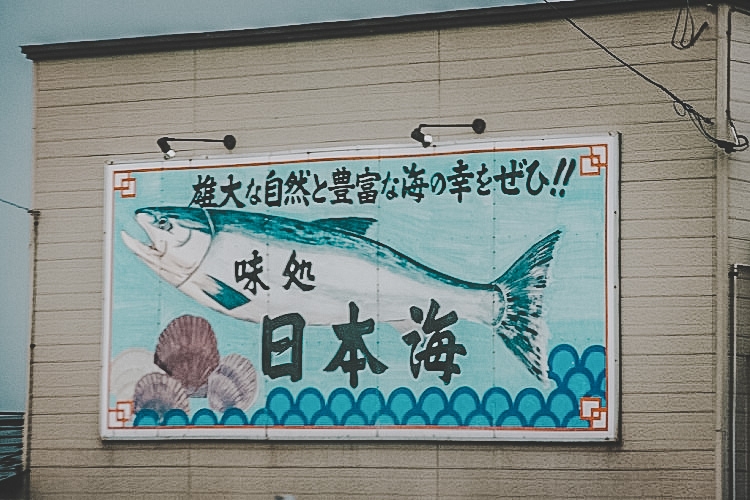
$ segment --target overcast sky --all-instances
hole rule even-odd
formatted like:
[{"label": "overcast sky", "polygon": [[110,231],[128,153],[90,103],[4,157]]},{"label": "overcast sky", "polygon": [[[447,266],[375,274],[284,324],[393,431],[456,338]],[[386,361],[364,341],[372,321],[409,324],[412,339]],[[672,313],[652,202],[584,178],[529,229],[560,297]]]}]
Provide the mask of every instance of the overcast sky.
[{"label": "overcast sky", "polygon": [[31,259],[29,254],[31,218],[25,209],[32,208],[32,63],[21,53],[20,46],[71,41],[107,39],[165,34],[268,27],[328,21],[359,19],[517,4],[539,3],[543,0],[375,0],[280,0],[270,1],[248,0],[163,0],[156,2],[149,0],[114,1],[110,0],[0,0],[0,144],[3,154],[0,168],[0,291],[0,411],[24,411],[25,407],[31,295],[30,276]]}]

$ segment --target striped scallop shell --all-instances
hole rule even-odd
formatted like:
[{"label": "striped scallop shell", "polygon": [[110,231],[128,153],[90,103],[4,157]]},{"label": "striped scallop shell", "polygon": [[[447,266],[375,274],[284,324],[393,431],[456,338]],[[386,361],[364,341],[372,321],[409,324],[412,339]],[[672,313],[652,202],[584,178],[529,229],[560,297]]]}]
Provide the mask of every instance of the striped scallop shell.
[{"label": "striped scallop shell", "polygon": [[215,371],[209,376],[207,396],[210,407],[219,412],[223,412],[230,408],[237,408],[245,411],[254,403],[258,395],[256,370],[251,362],[246,358],[238,354],[230,354],[222,359]]},{"label": "striped scallop shell", "polygon": [[136,384],[144,375],[154,372],[158,372],[163,373],[154,363],[152,352],[141,348],[131,348],[123,351],[114,358],[110,363],[109,373],[110,394],[117,401],[127,401],[132,400]]},{"label": "striped scallop shell", "polygon": [[208,321],[203,318],[189,315],[184,315],[173,320],[162,332],[159,337],[154,356],[154,363],[181,383],[184,387],[189,397],[206,397],[206,386],[209,374],[217,367],[220,358],[215,334]]},{"label": "striped scallop shell", "polygon": [[158,414],[161,419],[167,411],[173,409],[180,409],[187,413],[189,412],[189,401],[188,396],[184,388],[179,381],[164,374],[155,372],[143,376],[136,384],[133,397],[134,405],[134,409],[136,413],[144,409],[154,410]]}]

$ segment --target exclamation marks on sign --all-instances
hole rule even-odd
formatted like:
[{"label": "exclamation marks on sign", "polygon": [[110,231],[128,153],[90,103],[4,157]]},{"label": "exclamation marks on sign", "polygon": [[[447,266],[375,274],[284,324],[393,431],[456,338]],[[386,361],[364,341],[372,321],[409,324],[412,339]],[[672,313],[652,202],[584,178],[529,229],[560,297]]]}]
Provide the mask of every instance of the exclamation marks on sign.
[{"label": "exclamation marks on sign", "polygon": [[[557,168],[557,170],[553,180],[553,186],[550,191],[550,195],[554,196],[558,193],[561,198],[565,196],[565,191],[564,187],[567,186],[576,165],[575,159],[571,159],[569,166],[566,158],[562,158]],[[558,190],[557,186],[559,185],[561,176],[563,175],[563,171],[565,174],[562,180],[562,187]]]}]

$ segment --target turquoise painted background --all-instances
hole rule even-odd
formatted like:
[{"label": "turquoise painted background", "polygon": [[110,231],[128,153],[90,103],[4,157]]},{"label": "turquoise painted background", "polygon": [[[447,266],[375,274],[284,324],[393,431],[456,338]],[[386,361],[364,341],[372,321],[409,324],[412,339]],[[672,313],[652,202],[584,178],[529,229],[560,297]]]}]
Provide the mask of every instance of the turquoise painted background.
[{"label": "turquoise painted background", "polygon": [[[345,425],[340,417],[312,418],[336,395],[358,409],[357,425],[393,425],[422,424],[451,426],[478,425],[521,427],[579,427],[586,423],[577,418],[577,399],[595,394],[606,400],[605,353],[606,338],[605,279],[606,170],[595,176],[579,175],[580,157],[589,154],[589,147],[562,147],[550,149],[464,152],[393,158],[338,159],[316,162],[276,164],[247,167],[229,165],[211,169],[175,168],[165,163],[166,171],[132,172],[137,184],[136,198],[121,198],[116,191],[112,199],[113,276],[110,361],[127,349],[139,348],[154,352],[159,335],[171,320],[187,313],[208,319],[216,334],[220,354],[240,353],[256,365],[259,397],[247,412],[211,412],[205,398],[191,398],[189,414],[156,415],[145,412],[135,421],[138,425],[234,422],[246,425],[285,425],[283,413],[273,407],[287,404],[305,415],[288,421],[288,425]],[[384,373],[374,374],[367,368],[359,372],[358,387],[350,387],[348,375],[339,370],[323,371],[341,345],[330,326],[306,326],[303,338],[303,372],[301,380],[293,382],[287,377],[271,379],[261,373],[261,324],[239,320],[203,306],[163,281],[122,243],[121,230],[146,242],[147,237],[133,217],[138,208],[158,206],[189,206],[199,176],[211,175],[216,181],[216,204],[226,197],[218,188],[228,184],[229,175],[243,184],[235,193],[246,206],[240,208],[231,200],[222,209],[264,213],[306,221],[338,217],[366,217],[378,220],[373,231],[379,241],[429,267],[462,280],[488,284],[504,273],[529,247],[551,232],[562,231],[549,268],[549,282],[543,296],[544,317],[550,333],[548,352],[556,354],[558,366],[550,366],[550,382],[545,384],[530,373],[489,326],[461,319],[449,328],[467,352],[454,358],[460,369],[446,386],[439,377],[440,373],[421,370],[416,380],[409,369],[410,349],[401,338],[404,333],[387,324],[377,323],[375,332],[362,338],[374,356],[389,367]],[[391,183],[379,183],[376,205],[358,203],[355,188],[351,193],[352,204],[331,204],[332,192],[325,192],[325,203],[298,203],[270,207],[262,202],[253,206],[245,195],[251,180],[262,187],[271,169],[282,179],[301,169],[311,172],[308,188],[312,191],[314,173],[331,186],[333,172],[344,167],[356,176],[367,168]],[[469,179],[460,202],[449,180],[441,194],[441,182],[423,189],[421,201],[403,193],[404,167],[416,163],[426,183],[453,175],[460,160],[468,166]],[[527,167],[516,181],[518,195],[504,193],[502,179],[496,178],[483,187],[478,181],[482,163],[488,167],[481,180],[509,171],[513,161]],[[409,393],[413,407],[434,406],[413,421],[403,418],[409,409],[402,409],[377,419],[379,408],[391,408],[389,398]],[[361,311],[359,321],[377,317],[377,311]],[[439,316],[452,311],[450,303],[441,302]],[[390,199],[382,192],[395,185],[397,196]],[[449,407],[456,415],[442,413],[433,405]],[[340,296],[341,308],[345,311],[350,297]],[[570,162],[576,162],[566,183],[565,178]],[[535,171],[527,168],[536,160],[539,165]],[[110,394],[110,405],[114,405],[118,395]],[[427,312],[427,302],[409,305],[417,305]],[[506,178],[505,191],[514,188]],[[567,166],[557,174],[562,159]],[[481,196],[480,188],[491,191]],[[128,170],[117,165],[115,171]]]}]

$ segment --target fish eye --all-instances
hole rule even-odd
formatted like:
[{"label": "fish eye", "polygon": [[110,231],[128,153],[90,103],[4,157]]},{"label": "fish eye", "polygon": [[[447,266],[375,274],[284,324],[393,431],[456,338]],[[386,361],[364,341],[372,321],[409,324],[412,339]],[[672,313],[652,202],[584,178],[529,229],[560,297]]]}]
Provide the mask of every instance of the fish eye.
[{"label": "fish eye", "polygon": [[157,220],[156,225],[159,229],[167,231],[171,231],[172,227],[173,227],[171,223],[168,218],[163,216],[164,217],[161,217]]}]

